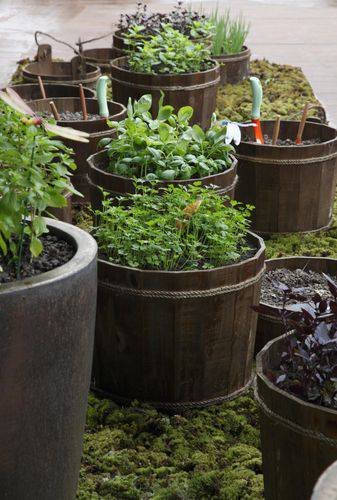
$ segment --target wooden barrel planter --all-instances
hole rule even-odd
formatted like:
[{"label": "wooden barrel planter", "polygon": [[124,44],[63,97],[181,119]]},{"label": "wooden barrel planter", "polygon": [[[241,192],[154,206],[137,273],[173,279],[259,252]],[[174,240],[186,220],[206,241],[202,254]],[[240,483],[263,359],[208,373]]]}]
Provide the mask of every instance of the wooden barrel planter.
[{"label": "wooden barrel planter", "polygon": [[151,94],[153,101],[152,112],[155,116],[158,111],[158,103],[162,90],[165,94],[164,102],[173,106],[176,111],[180,108],[187,105],[191,106],[195,110],[190,123],[196,123],[205,129],[209,128],[212,115],[215,109],[216,103],[217,90],[220,80],[218,63],[214,60],[214,67],[208,70],[194,73],[176,74],[148,74],[138,73],[128,70],[126,66],[127,62],[127,56],[113,60],[111,63],[111,75],[113,96],[116,101],[127,105],[129,97],[138,100],[143,94]]},{"label": "wooden barrel planter", "polygon": [[[79,90],[78,86],[73,85],[59,84],[44,84],[45,89],[47,98],[66,97],[79,97]],[[24,100],[29,101],[38,99],[42,99],[40,88],[38,84],[17,84],[10,87],[17,92]],[[94,90],[85,87],[83,88],[85,97],[94,98],[96,94]]]},{"label": "wooden barrel planter", "polygon": [[[241,142],[237,149],[239,183],[236,192],[236,199],[255,206],[252,216],[252,229],[260,234],[303,232],[317,231],[328,228],[332,222],[332,213],[337,177],[337,131],[333,128],[322,124],[307,122],[304,129],[303,140],[318,139],[324,141],[318,144],[298,146],[276,146],[245,141]],[[290,138],[295,139],[297,133],[299,122],[293,121],[282,121],[280,128],[280,139]],[[262,121],[262,132],[271,138],[274,125],[274,121]],[[248,136],[253,139],[253,129],[247,129]]]},{"label": "wooden barrel planter", "polygon": [[95,48],[83,50],[82,54],[85,59],[88,63],[92,63],[100,67],[102,72],[110,72],[110,61],[116,57],[114,53],[114,48]]},{"label": "wooden barrel planter", "polygon": [[[325,273],[333,276],[337,276],[337,260],[332,258],[316,257],[294,256],[296,257],[288,257],[266,260],[266,271],[282,268],[291,269],[291,270],[302,269],[310,270],[321,273]],[[284,329],[281,320],[272,314],[271,315],[259,313],[258,318],[256,338],[255,351],[257,353],[271,340],[276,338],[284,334]],[[277,312],[277,307],[260,301],[260,305],[266,305],[274,311]],[[329,315],[325,313],[322,318],[328,319]]]},{"label": "wooden barrel planter", "polygon": [[337,411],[309,403],[276,387],[268,378],[266,374],[279,366],[285,335],[269,342],[258,355],[256,364],[257,372],[257,380],[256,397],[261,410],[260,421],[264,479],[266,500],[309,500],[316,481],[322,472],[333,462],[337,459]]},{"label": "wooden barrel planter", "polygon": [[244,46],[242,51],[237,54],[224,54],[220,56],[211,56],[220,64],[220,85],[231,84],[235,84],[239,83],[248,77],[250,73],[250,61],[251,53],[250,49]]},{"label": "wooden barrel planter", "polygon": [[53,83],[78,85],[80,82],[84,86],[88,87],[92,89],[96,87],[96,83],[101,74],[100,68],[95,65],[87,63],[79,56],[74,57],[70,62],[58,61],[53,61],[51,47],[48,43],[38,46],[37,61],[29,64],[23,68],[22,74],[25,81],[31,83],[38,83],[38,76],[41,76],[44,83]]},{"label": "wooden barrel planter", "polygon": [[[135,192],[134,183],[134,179],[107,172],[107,168],[109,163],[109,158],[106,151],[101,151],[88,158],[89,170],[88,174],[90,189],[90,198],[93,209],[100,209],[102,200],[102,188],[108,193],[111,198],[119,197],[126,194]],[[158,181],[158,187],[165,187],[169,185],[188,185],[193,183],[198,180],[205,186],[214,185],[219,195],[234,197],[235,189],[238,179],[236,173],[237,161],[233,156],[233,163],[231,167],[223,172],[205,177],[196,179],[164,181]]]},{"label": "wooden barrel planter", "polygon": [[337,500],[337,460],[321,475],[315,487],[312,495],[311,500]]},{"label": "wooden barrel planter", "polygon": [[157,408],[176,411],[218,403],[241,394],[251,384],[253,352],[256,324],[256,316],[251,307],[259,298],[261,281],[264,270],[264,241],[251,232],[248,239],[256,249],[254,256],[238,263],[214,269],[197,271],[161,271],[141,270],[113,264],[103,259],[99,260],[98,310],[97,311],[93,374],[94,388],[123,403],[135,399],[149,402]]},{"label": "wooden barrel planter", "polygon": [[[61,126],[66,126],[90,133],[89,143],[85,143],[70,141],[62,138],[62,142],[73,149],[75,153],[75,161],[77,168],[72,177],[72,181],[76,189],[82,193],[85,198],[76,201],[89,201],[90,199],[87,179],[88,169],[87,158],[97,151],[99,141],[103,138],[113,136],[114,130],[108,127],[107,122],[107,118],[103,117],[97,120],[63,121],[57,122]],[[57,108],[60,113],[65,111],[76,112],[81,111],[81,107],[80,98],[70,98],[57,98],[53,100]],[[110,114],[109,119],[116,121],[123,120],[126,114],[126,110],[124,106],[118,103],[112,101],[108,101],[108,106]],[[32,109],[37,112],[50,112],[49,99],[32,100],[29,104]],[[88,113],[98,114],[98,103],[96,99],[86,99],[87,109]]]}]

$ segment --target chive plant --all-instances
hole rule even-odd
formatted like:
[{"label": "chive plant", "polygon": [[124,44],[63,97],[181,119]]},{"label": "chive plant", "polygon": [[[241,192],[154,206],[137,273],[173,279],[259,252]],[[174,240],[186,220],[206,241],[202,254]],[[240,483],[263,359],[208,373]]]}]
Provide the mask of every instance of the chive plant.
[{"label": "chive plant", "polygon": [[224,14],[220,15],[218,8],[217,8],[210,18],[215,27],[215,31],[213,39],[212,54],[215,56],[220,56],[226,54],[236,54],[242,51],[246,37],[248,35],[250,26],[241,15],[236,18],[231,18],[230,10],[226,10]]}]

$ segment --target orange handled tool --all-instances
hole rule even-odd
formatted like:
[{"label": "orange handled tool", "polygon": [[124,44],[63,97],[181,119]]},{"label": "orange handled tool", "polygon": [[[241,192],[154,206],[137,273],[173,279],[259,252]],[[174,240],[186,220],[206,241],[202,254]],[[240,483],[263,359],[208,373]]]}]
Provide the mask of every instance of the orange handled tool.
[{"label": "orange handled tool", "polygon": [[254,133],[256,142],[260,144],[264,144],[264,140],[261,128],[260,117],[260,109],[261,107],[263,94],[262,87],[260,80],[256,77],[250,77],[250,81],[252,92],[252,112],[251,117],[252,121],[255,125],[254,129]]}]

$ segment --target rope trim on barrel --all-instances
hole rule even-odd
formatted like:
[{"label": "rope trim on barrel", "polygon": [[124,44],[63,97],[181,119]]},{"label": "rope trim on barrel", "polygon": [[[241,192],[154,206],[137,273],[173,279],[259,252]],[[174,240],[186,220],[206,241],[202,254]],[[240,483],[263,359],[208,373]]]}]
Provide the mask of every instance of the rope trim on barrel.
[{"label": "rope trim on barrel", "polygon": [[234,58],[230,58],[226,59],[225,56],[222,60],[221,57],[223,56],[216,57],[215,60],[221,65],[225,65],[229,63],[238,62],[248,59],[250,56],[250,51],[244,55],[238,56]]},{"label": "rope trim on barrel", "polygon": [[302,165],[309,164],[318,163],[326,161],[333,159],[337,157],[337,150],[336,152],[323,156],[309,158],[295,159],[276,159],[256,157],[248,156],[235,153],[235,157],[238,159],[247,161],[253,163],[269,164],[282,165]]},{"label": "rope trim on barrel", "polygon": [[235,188],[238,182],[238,177],[236,174],[234,181],[231,185],[224,187],[226,188],[221,189],[217,189],[216,192],[217,194],[221,195],[225,194]]},{"label": "rope trim on barrel", "polygon": [[191,299],[215,296],[233,292],[239,291],[260,281],[265,271],[265,264],[257,275],[251,278],[239,283],[231,285],[225,285],[207,290],[191,290],[181,291],[159,290],[150,290],[136,289],[115,284],[99,279],[99,285],[103,287],[114,291],[118,294],[133,296],[139,296],[148,298],[167,299]]},{"label": "rope trim on barrel", "polygon": [[[248,391],[251,386],[253,381],[253,376],[247,384],[243,387],[239,389],[228,395],[200,401],[185,402],[179,403],[148,401],[144,402],[158,409],[170,411],[180,411],[180,412],[191,409],[202,408],[216,404],[220,404],[231,400],[243,394]],[[128,404],[133,401],[134,398],[125,398],[103,390],[96,387],[92,383],[91,390],[105,397],[111,398],[113,400],[121,404]]]},{"label": "rope trim on barrel", "polygon": [[186,91],[197,90],[214,86],[219,84],[220,80],[220,75],[214,81],[208,82],[200,84],[187,86],[158,86],[150,85],[136,84],[131,82],[123,81],[113,77],[111,77],[112,82],[117,82],[123,86],[127,86],[133,88],[139,89],[143,89],[149,91],[149,87],[153,91]]},{"label": "rope trim on barrel", "polygon": [[295,432],[304,436],[319,440],[333,447],[337,447],[337,439],[333,439],[320,432],[305,428],[297,424],[273,411],[272,411],[260,397],[258,394],[256,385],[255,383],[254,392],[254,396],[259,405],[261,409],[266,415],[266,416],[275,420],[280,423],[285,427]]}]

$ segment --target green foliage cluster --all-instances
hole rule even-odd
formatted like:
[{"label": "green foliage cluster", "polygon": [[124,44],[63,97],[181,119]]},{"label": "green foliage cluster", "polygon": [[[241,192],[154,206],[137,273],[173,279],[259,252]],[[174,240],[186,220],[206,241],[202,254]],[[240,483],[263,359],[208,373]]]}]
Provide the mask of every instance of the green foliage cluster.
[{"label": "green foliage cluster", "polygon": [[112,139],[104,139],[101,144],[107,146],[107,153],[110,159],[108,170],[113,173],[127,177],[144,178],[148,180],[166,180],[200,178],[224,171],[231,166],[232,162],[230,152],[234,151],[233,147],[225,143],[227,128],[214,123],[206,133],[198,125],[190,126],[189,122],[194,110],[188,106],[182,107],[175,116],[173,112],[173,107],[169,105],[163,105],[161,98],[157,118],[153,120],[150,111],[152,100],[151,95],[146,95],[132,104],[130,100],[127,109],[127,118],[120,122],[110,122],[117,132],[117,137]]},{"label": "green foliage cluster", "polygon": [[232,18],[229,9],[222,15],[219,14],[218,7],[211,16],[211,20],[215,27],[215,32],[213,36],[212,55],[219,56],[225,54],[237,54],[241,52],[246,38],[249,32],[250,25],[245,21],[241,15],[236,18]]},{"label": "green foliage cluster", "polygon": [[[314,95],[313,91],[308,81],[300,68],[288,65],[280,65],[269,62],[265,60],[256,60],[251,62],[251,75],[256,76],[261,80],[263,88],[263,100],[261,108],[261,119],[275,119],[278,114],[283,119],[299,119],[303,110],[304,105],[308,102],[318,105],[320,104]],[[217,109],[216,113],[219,118],[226,118],[233,121],[246,121],[250,120],[252,101],[250,85],[249,81],[245,79],[242,83],[233,85],[228,84],[219,88],[217,99]],[[319,116],[318,110],[309,110],[309,116]]]},{"label": "green foliage cluster", "polygon": [[73,152],[59,141],[51,138],[42,128],[24,123],[21,116],[1,101],[0,106],[0,252],[5,256],[9,254],[13,259],[18,261],[18,275],[23,242],[29,242],[30,250],[33,257],[37,257],[42,251],[42,244],[39,237],[48,231],[42,215],[48,207],[62,207],[67,205],[65,193],[70,191],[75,192],[70,181],[70,170],[77,168],[69,155]]},{"label": "green foliage cluster", "polygon": [[158,34],[147,37],[142,36],[143,26],[135,26],[131,28],[125,36],[125,42],[128,48],[128,69],[134,72],[149,74],[173,74],[192,73],[206,70],[214,66],[214,62],[210,59],[211,55],[210,49],[202,43],[192,41],[186,36],[179,31],[173,29],[171,25],[167,24],[162,24],[162,29]]},{"label": "green foliage cluster", "polygon": [[181,415],[167,416],[150,407],[136,403],[130,407],[120,407],[108,400],[100,400],[91,395],[89,402],[87,424],[87,430],[84,441],[84,452],[77,496],[79,500],[95,499],[170,500],[191,500],[206,499],[229,500],[239,499],[263,500],[263,481],[261,465],[261,454],[259,450],[258,413],[254,400],[249,396],[242,397],[233,401],[201,410],[191,410]]},{"label": "green foliage cluster", "polygon": [[234,201],[228,202],[228,206],[224,206],[224,198],[220,196],[211,188],[203,188],[199,182],[187,187],[170,185],[161,191],[139,184],[135,193],[119,200],[119,205],[107,199],[103,202],[102,212],[96,212],[100,223],[94,231],[100,250],[111,262],[140,269],[181,270],[205,269],[219,267],[236,261],[249,250],[246,240],[249,222],[250,209]]}]

